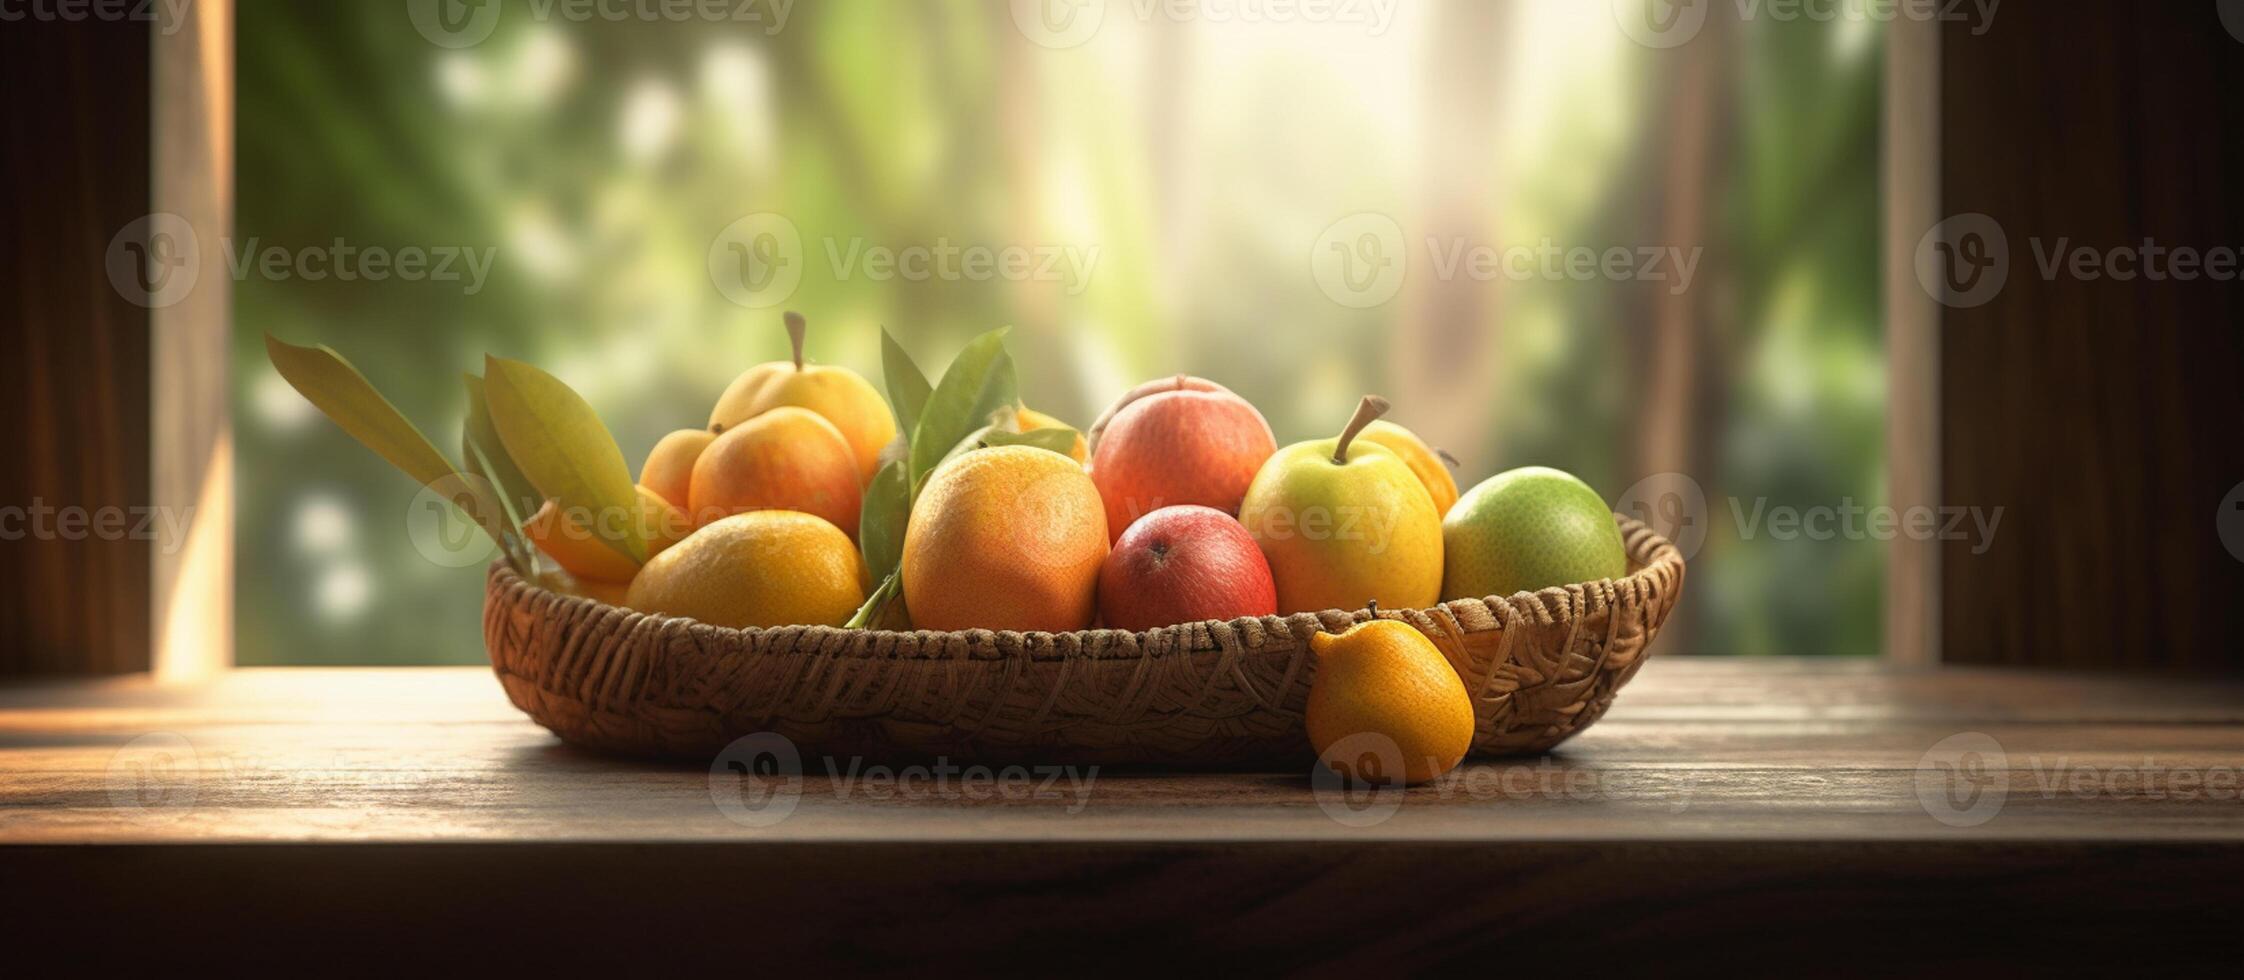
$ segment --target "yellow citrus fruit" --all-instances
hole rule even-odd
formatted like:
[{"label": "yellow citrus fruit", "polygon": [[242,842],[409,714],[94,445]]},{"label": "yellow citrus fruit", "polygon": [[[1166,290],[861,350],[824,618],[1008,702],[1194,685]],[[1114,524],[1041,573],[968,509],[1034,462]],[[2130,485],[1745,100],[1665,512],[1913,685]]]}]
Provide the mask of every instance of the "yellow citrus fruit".
[{"label": "yellow citrus fruit", "polygon": [[576,579],[612,583],[630,582],[640,565],[609,542],[634,535],[646,540],[648,555],[658,554],[685,536],[692,529],[685,513],[643,485],[634,488],[638,512],[628,515],[601,515],[563,511],[558,500],[548,499],[524,524],[523,533],[535,546]]},{"label": "yellow citrus fruit", "polygon": [[733,514],[766,509],[794,510],[818,516],[853,535],[859,524],[862,490],[854,457],[843,435],[824,417],[801,407],[783,406],[756,416],[718,436],[696,459],[690,479],[688,514],[700,524]]},{"label": "yellow citrus fruit", "polygon": [[[1051,428],[1073,429],[1074,427],[1050,415],[1023,407],[1018,410],[1016,425],[1018,429],[1024,433],[1038,429]],[[1088,458],[1087,442],[1078,429],[1074,441],[1068,453],[1079,465],[1085,463]]]},{"label": "yellow citrus fruit", "polygon": [[926,483],[908,521],[901,568],[904,597],[915,627],[937,630],[987,629],[1062,632],[1087,628],[1094,618],[1097,577],[1109,547],[1103,502],[1081,466],[1060,454],[1026,445],[973,449],[938,468]]},{"label": "yellow citrus fruit", "polygon": [[708,624],[740,628],[792,625],[842,626],[864,601],[863,568],[857,550],[838,528],[815,516],[792,511],[766,510],[734,515],[709,524],[649,561],[632,581],[624,604],[637,611],[692,618]]},{"label": "yellow citrus fruit", "polygon": [[642,468],[638,482],[680,509],[690,508],[690,487],[693,468],[701,453],[718,437],[708,429],[682,429],[666,434],[651,450]]},{"label": "yellow citrus fruit", "polygon": [[1459,497],[1459,491],[1450,469],[1436,451],[1408,429],[1382,419],[1373,421],[1359,434],[1358,438],[1382,445],[1401,457],[1426,488],[1433,502],[1437,516],[1446,515]]},{"label": "yellow citrus fruit", "polygon": [[1423,783],[1453,769],[1469,750],[1475,724],[1470,697],[1452,666],[1426,636],[1400,620],[1371,620],[1339,634],[1317,633],[1309,641],[1318,663],[1304,714],[1310,739],[1324,765],[1355,780],[1377,783]]}]

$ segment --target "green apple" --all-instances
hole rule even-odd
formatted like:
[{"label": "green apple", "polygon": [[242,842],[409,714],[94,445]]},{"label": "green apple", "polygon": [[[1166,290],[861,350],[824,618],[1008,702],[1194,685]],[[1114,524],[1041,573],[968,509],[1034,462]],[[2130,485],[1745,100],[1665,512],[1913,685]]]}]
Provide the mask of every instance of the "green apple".
[{"label": "green apple", "polygon": [[1567,472],[1533,465],[1497,474],[1464,494],[1443,521],[1444,599],[1503,597],[1550,587],[1622,577],[1627,573],[1627,560],[1617,524],[1609,507],[1587,484]]}]

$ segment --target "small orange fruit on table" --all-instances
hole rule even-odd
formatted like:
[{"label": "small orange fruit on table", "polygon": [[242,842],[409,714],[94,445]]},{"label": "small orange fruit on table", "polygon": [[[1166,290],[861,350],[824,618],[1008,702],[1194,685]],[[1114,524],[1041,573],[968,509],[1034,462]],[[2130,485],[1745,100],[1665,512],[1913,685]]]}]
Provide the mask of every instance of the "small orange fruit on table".
[{"label": "small orange fruit on table", "polygon": [[840,530],[821,518],[793,511],[765,510],[730,516],[707,525],[648,561],[632,582],[624,604],[636,611],[688,617],[708,624],[740,628],[792,625],[843,625],[864,601],[864,571],[856,548]]},{"label": "small orange fruit on table", "polygon": [[1377,619],[1356,625],[1341,634],[1317,633],[1309,641],[1318,663],[1304,713],[1309,737],[1323,764],[1350,779],[1372,783],[1423,783],[1454,768],[1469,750],[1475,725],[1469,694],[1449,662],[1426,636],[1402,621]]},{"label": "small orange fruit on table", "polygon": [[915,503],[907,527],[901,565],[903,594],[914,627],[935,630],[985,629],[1064,632],[1087,628],[1094,618],[1097,576],[1110,547],[1104,505],[1083,468],[1067,456],[1039,448],[1019,445],[974,449],[935,469]]}]

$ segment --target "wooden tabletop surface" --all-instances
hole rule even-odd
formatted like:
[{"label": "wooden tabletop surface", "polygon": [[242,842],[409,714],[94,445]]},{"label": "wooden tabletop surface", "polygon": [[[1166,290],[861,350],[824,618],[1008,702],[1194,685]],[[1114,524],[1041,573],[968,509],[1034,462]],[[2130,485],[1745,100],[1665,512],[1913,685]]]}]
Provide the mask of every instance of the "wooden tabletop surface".
[{"label": "wooden tabletop surface", "polygon": [[1350,797],[1309,772],[1178,773],[1096,768],[1010,769],[803,759],[801,777],[711,775],[710,764],[650,763],[602,756],[564,746],[511,707],[486,669],[239,670],[201,688],[167,689],[136,679],[0,688],[0,842],[422,841],[1201,840],[2244,840],[2244,685],[1986,670],[1893,671],[1870,663],[1667,658],[1653,660],[1597,725],[1548,757],[1472,761],[1435,785]]},{"label": "wooden tabletop surface", "polygon": [[[44,885],[1,900],[0,917],[67,930],[71,916],[124,899],[179,917],[217,881],[234,882],[236,904],[282,920],[300,911],[279,883],[353,876],[352,902],[523,902],[515,888],[578,896],[588,880],[649,910],[704,893],[779,916],[821,910],[846,917],[871,893],[930,922],[985,930],[992,908],[1005,911],[1010,941],[1035,948],[1031,923],[1104,921],[1120,903],[1149,914],[1185,895],[1234,907],[1281,910],[1289,931],[1344,927],[1327,907],[1417,924],[1426,902],[1446,902],[1435,933],[1493,936],[1529,908],[1544,926],[1601,922],[1622,911],[1642,928],[1737,931],[1745,908],[1761,941],[1804,942],[1837,899],[1850,922],[1904,922],[1934,905],[2027,901],[2047,929],[2115,928],[2113,906],[2094,895],[2127,892],[2126,912],[2164,929],[2189,926],[2187,910],[2244,900],[2244,686],[2234,682],[1955,669],[1902,670],[1871,663],[1663,657],[1650,662],[1597,725],[1546,758],[1472,761],[1439,783],[1379,797],[1345,796],[1303,771],[1211,773],[889,767],[876,760],[805,760],[799,780],[603,757],[564,746],[512,708],[484,669],[244,669],[203,687],[173,690],[135,679],[0,687],[0,876]],[[797,929],[781,944],[811,954],[837,941]],[[1662,895],[1723,894],[1721,911]],[[1800,919],[1778,940],[1766,926]]]}]

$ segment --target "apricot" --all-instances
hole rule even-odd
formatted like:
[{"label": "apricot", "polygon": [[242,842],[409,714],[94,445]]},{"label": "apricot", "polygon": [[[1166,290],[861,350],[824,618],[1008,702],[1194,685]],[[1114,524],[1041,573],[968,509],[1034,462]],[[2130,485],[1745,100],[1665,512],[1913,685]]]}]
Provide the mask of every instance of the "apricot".
[{"label": "apricot", "polygon": [[759,510],[791,510],[819,516],[856,538],[861,500],[858,462],[841,432],[823,416],[806,408],[784,405],[756,415],[722,433],[696,458],[691,475],[688,512],[696,526],[704,526],[730,515]]}]

